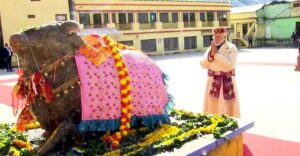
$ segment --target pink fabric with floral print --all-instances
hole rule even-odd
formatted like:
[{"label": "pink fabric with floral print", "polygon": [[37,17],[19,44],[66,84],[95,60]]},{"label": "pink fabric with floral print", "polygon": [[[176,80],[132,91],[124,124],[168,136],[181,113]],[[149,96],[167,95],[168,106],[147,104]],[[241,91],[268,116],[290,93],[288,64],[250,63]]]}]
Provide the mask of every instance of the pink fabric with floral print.
[{"label": "pink fabric with floral print", "polygon": [[[82,120],[111,119],[119,119],[121,116],[121,107],[120,83],[112,56],[107,59],[107,60],[98,67],[89,62],[83,55],[79,54],[75,57],[81,84],[81,93],[82,115]],[[132,103],[132,115],[141,116],[163,114],[164,112],[164,107],[167,102],[167,93],[162,78],[162,72],[152,60],[142,53],[134,51],[122,50],[121,54],[128,69],[129,75],[131,79],[131,85],[132,89],[131,93]]]}]

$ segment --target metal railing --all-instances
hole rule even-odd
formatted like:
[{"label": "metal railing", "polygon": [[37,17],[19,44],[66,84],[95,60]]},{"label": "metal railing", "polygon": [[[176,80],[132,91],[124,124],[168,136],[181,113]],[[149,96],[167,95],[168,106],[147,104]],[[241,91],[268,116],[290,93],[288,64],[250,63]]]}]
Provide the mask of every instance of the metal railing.
[{"label": "metal railing", "polygon": [[202,23],[202,27],[214,27],[214,25],[213,21],[203,21]]},{"label": "metal railing", "polygon": [[92,24],[88,25],[84,25],[84,28],[106,28],[107,26],[107,24]]},{"label": "metal railing", "polygon": [[178,28],[178,23],[176,22],[162,22],[162,28],[166,29],[171,28]]},{"label": "metal railing", "polygon": [[196,27],[196,22],[184,22],[184,26],[185,28],[190,27]]},{"label": "metal railing", "polygon": [[229,26],[229,22],[227,21],[219,21],[219,26]]},{"label": "metal railing", "polygon": [[121,23],[123,24],[119,23],[116,23],[115,26],[118,30],[132,30],[132,23]]},{"label": "metal railing", "polygon": [[139,26],[140,30],[154,29],[155,29],[155,23],[140,23]]}]

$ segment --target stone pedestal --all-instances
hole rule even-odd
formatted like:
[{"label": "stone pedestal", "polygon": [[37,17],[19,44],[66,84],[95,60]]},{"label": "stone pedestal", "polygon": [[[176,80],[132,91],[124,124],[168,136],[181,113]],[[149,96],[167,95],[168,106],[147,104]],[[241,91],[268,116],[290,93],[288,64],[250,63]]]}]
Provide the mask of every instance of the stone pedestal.
[{"label": "stone pedestal", "polygon": [[[174,152],[167,153],[170,155],[176,155],[197,156],[243,156],[243,140],[242,133],[251,128],[254,127],[254,121],[245,120],[241,119],[237,119],[239,127],[239,128],[233,131],[228,132],[224,134],[227,139],[223,138],[215,139],[213,139],[212,135],[205,135],[195,140],[189,142],[185,144],[178,149],[174,150]],[[161,154],[164,155],[168,155],[166,154]]]},{"label": "stone pedestal", "polygon": [[297,63],[295,67],[295,71],[300,71],[300,42],[299,40],[298,46],[298,50]]},{"label": "stone pedestal", "polygon": [[297,57],[297,63],[295,67],[295,71],[300,71],[300,53]]}]

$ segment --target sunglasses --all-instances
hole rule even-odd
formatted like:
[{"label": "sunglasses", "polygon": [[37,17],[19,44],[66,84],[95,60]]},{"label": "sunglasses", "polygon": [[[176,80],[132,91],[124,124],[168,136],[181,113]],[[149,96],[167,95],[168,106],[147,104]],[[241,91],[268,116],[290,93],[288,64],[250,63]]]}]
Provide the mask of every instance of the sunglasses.
[{"label": "sunglasses", "polygon": [[224,33],[225,31],[225,29],[223,28],[217,28],[212,31],[215,33]]}]

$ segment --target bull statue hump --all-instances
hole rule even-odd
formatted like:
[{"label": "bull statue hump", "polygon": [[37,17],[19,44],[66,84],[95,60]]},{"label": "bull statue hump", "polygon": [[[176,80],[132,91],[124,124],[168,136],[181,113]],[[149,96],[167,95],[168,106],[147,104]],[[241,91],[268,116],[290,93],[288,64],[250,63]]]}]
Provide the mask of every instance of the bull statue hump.
[{"label": "bull statue hump", "polygon": [[[17,127],[22,130],[28,119],[28,113],[31,114],[33,119],[37,120],[45,131],[46,141],[37,151],[37,155],[45,155],[55,149],[58,143],[68,136],[73,135],[81,135],[90,132],[102,132],[109,131],[116,132],[115,135],[120,136],[118,140],[111,140],[113,146],[118,146],[114,143],[121,141],[121,137],[126,135],[129,129],[139,124],[150,127],[154,126],[161,123],[169,123],[170,120],[166,109],[170,103],[164,82],[164,74],[156,64],[148,57],[139,50],[114,42],[109,36],[91,35],[82,37],[76,34],[79,30],[79,26],[76,22],[68,21],[67,22],[50,24],[36,28],[23,31],[10,37],[10,43],[15,53],[19,56],[20,66],[23,70],[17,84],[14,89],[14,98],[15,99],[24,100],[26,104],[18,118]],[[17,112],[18,104],[14,99],[13,105],[15,114]]]}]

